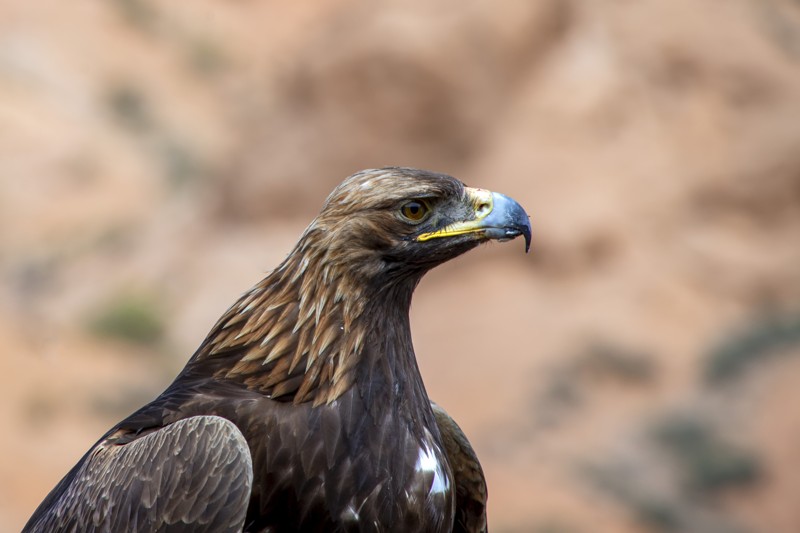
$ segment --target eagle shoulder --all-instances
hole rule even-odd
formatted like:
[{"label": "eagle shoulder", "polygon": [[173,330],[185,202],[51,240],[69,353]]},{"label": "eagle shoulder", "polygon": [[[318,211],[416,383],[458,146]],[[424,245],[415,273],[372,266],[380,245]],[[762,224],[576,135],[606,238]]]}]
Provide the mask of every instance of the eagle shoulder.
[{"label": "eagle shoulder", "polygon": [[42,503],[22,532],[76,531],[85,532],[143,532],[159,531],[236,532],[241,531],[245,518],[253,480],[252,462],[247,444],[242,434],[232,422],[217,416],[196,416],[175,422],[125,444],[115,444],[113,435],[100,440],[62,481],[50,497]]}]

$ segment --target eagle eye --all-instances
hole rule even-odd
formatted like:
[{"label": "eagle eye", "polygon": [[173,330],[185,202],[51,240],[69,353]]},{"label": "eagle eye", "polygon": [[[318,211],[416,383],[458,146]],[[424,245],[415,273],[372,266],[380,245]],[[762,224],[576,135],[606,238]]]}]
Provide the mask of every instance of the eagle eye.
[{"label": "eagle eye", "polygon": [[404,204],[400,210],[403,217],[412,222],[419,222],[423,220],[430,210],[426,202],[422,200],[413,200]]}]

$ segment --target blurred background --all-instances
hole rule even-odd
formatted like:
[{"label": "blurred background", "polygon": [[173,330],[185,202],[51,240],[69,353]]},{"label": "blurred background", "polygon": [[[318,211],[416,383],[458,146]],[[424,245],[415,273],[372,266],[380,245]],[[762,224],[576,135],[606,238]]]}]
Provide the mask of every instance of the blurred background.
[{"label": "blurred background", "polygon": [[357,2],[87,0],[26,2],[2,0],[0,4],[0,354],[0,531],[18,531],[44,496],[106,429],[160,392],[181,368],[219,315],[284,257],[334,185],[358,169],[389,165],[427,167],[515,197],[532,216],[535,240],[527,257],[520,242],[488,245],[432,272],[418,289],[411,316],[417,354],[429,393],[459,421],[480,455],[490,486],[490,525],[494,532],[800,532],[800,107],[800,3],[796,0],[558,0]]}]

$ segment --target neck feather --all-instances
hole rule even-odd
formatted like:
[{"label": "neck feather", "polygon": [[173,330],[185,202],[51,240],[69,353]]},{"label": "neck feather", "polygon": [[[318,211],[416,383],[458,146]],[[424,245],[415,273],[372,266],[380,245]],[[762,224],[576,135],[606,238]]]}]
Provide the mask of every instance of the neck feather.
[{"label": "neck feather", "polygon": [[[244,295],[221,317],[186,368],[194,373],[211,373],[217,379],[231,380],[278,400],[300,403],[311,401],[315,406],[332,402],[347,391],[360,379],[397,379],[398,363],[418,375],[411,341],[408,314],[410,298],[417,281],[393,280],[384,287],[374,287],[358,272],[332,261],[324,261],[324,253],[303,245],[302,240],[293,253],[273,272]],[[382,370],[379,375],[366,375],[357,369],[364,358],[401,359],[397,361],[371,361],[365,366]]]}]

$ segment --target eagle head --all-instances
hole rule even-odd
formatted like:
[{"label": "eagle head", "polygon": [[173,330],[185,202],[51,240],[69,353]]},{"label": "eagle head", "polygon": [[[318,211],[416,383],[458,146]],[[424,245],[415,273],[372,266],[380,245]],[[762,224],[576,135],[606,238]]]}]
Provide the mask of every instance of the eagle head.
[{"label": "eagle head", "polygon": [[467,251],[488,240],[508,240],[523,235],[527,252],[530,244],[531,228],[528,215],[516,201],[502,194],[465,186],[462,182],[448,175],[410,168],[391,167],[356,173],[337,186],[328,197],[320,214],[309,226],[299,244],[306,254],[310,250],[333,268],[342,267],[355,274],[360,281],[377,280],[385,284],[402,277],[418,277],[428,270]]}]

